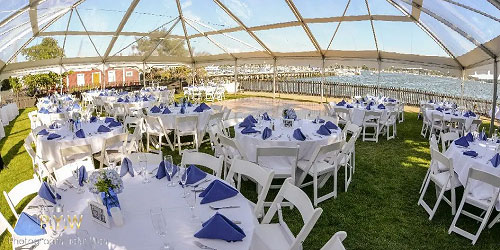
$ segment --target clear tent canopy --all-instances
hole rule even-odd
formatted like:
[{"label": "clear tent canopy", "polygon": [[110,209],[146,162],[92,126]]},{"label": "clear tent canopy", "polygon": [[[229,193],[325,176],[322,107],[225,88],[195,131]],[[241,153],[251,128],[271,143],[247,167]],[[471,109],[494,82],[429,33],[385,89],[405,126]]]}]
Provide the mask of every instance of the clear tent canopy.
[{"label": "clear tent canopy", "polygon": [[[500,54],[500,0],[274,0],[102,0],[2,0],[0,7],[0,73],[23,69],[55,65],[66,65],[90,63],[103,64],[122,62],[156,63],[169,62],[201,65],[205,64],[258,62],[271,63],[276,60],[280,63],[323,62],[328,65],[335,63],[378,66],[385,65],[423,67],[443,70],[459,76],[463,71],[491,64]],[[48,37],[54,39],[65,53],[59,58],[33,60],[23,53],[24,49],[37,45]]]}]

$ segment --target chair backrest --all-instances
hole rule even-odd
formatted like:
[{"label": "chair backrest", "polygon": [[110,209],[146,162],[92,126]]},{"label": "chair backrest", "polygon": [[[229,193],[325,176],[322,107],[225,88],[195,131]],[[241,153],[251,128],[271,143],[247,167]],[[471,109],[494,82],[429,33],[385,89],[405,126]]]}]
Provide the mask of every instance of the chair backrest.
[{"label": "chair backrest", "polygon": [[184,151],[182,155],[181,164],[181,166],[185,167],[188,165],[193,165],[191,164],[203,166],[211,169],[218,178],[222,177],[221,176],[223,164],[223,158],[214,157],[214,156],[207,154],[199,152],[194,152]]},{"label": "chair backrest", "polygon": [[16,235],[13,228],[12,227],[5,217],[4,217],[2,213],[0,211],[0,235],[2,235],[6,230],[10,232],[13,238]]},{"label": "chair backrest", "polygon": [[489,173],[483,171],[475,168],[469,168],[468,176],[467,185],[469,184],[469,180],[476,180],[490,185],[497,189],[500,188],[500,177],[496,175]]},{"label": "chair backrest", "polygon": [[44,129],[48,129],[48,127],[44,125],[40,125],[42,126],[39,126],[33,129],[31,133],[34,135],[37,135],[40,131]]},{"label": "chair backrest", "polygon": [[447,132],[445,133],[444,133],[440,136],[442,145],[442,152],[444,153],[449,145],[450,143],[459,138],[459,134],[455,132]]},{"label": "chair backrest", "polygon": [[237,156],[239,156],[244,159],[245,158],[241,153],[240,148],[235,140],[227,136],[220,133],[218,135],[218,139],[222,148],[224,154],[226,158],[226,160],[228,159],[232,159]]},{"label": "chair backrest", "polygon": [[84,145],[80,145],[65,147],[61,147],[60,152],[61,157],[61,161],[65,166],[69,161],[73,160],[80,159],[87,157],[91,158],[92,160],[92,156],[93,152],[90,144],[86,144]]},{"label": "chair backrest", "polygon": [[[34,193],[37,193],[39,189],[41,184],[38,179],[34,174],[32,179],[27,180],[18,184],[7,193],[6,191],[3,191],[3,194],[11,210],[16,218],[16,219],[20,218],[16,211],[15,207],[26,197]],[[0,232],[2,231],[0,227]]]},{"label": "chair backrest", "polygon": [[339,117],[340,118],[344,120],[349,121],[350,119],[350,113],[348,109],[344,107],[335,107],[333,108],[335,112]]},{"label": "chair backrest", "polygon": [[364,118],[363,121],[366,122],[369,120],[373,120],[378,121],[381,117],[382,113],[381,112],[373,111],[369,110],[371,111],[366,110],[364,114]]},{"label": "chair backrest", "polygon": [[228,108],[225,106],[224,105],[223,111],[224,115],[223,120],[228,120],[231,112],[232,110]]},{"label": "chair backrest", "polygon": [[145,125],[146,131],[163,131],[163,127],[159,116],[154,116],[146,115],[148,116],[144,116]]},{"label": "chair backrest", "polygon": [[[316,148],[312,156],[307,165],[306,169],[303,169],[305,173],[309,172],[310,168],[317,162],[327,158],[333,154],[336,153],[340,153],[342,148],[345,143],[346,142],[342,140],[325,145],[321,145]],[[338,164],[338,161],[340,161],[341,157],[332,157],[333,161],[330,161],[329,164]]]},{"label": "chair backrest", "polygon": [[356,140],[359,136],[362,128],[354,123],[348,122],[344,127],[344,128],[342,131],[342,138],[345,139],[346,139],[348,134],[351,134],[351,136],[356,138]]},{"label": "chair backrest", "polygon": [[197,132],[198,130],[198,116],[194,115],[187,115],[185,116],[177,116],[176,119],[176,130],[180,132],[190,132],[192,131]]},{"label": "chair backrest", "polygon": [[453,174],[453,166],[452,159],[447,157],[436,149],[431,148],[431,170],[433,174],[437,174],[439,173],[438,164],[441,164],[444,168],[449,170],[451,174],[452,172]]},{"label": "chair backrest", "polygon": [[[229,183],[234,187],[240,190],[241,184],[241,179],[242,175],[250,178],[258,184],[261,189],[256,203],[254,209],[254,213],[258,218],[262,216],[264,203],[271,184],[272,180],[274,176],[274,171],[270,169],[263,168],[256,164],[251,162],[239,159],[233,159],[230,170],[226,177],[225,181]],[[237,173],[237,183],[235,186],[234,178]]]},{"label": "chair backrest", "polygon": [[[314,208],[309,198],[305,192],[293,184],[291,178],[287,178],[275,198],[271,206],[262,220],[261,224],[269,224],[277,211],[281,215],[280,203],[286,200],[295,206],[300,212],[304,224],[299,233],[292,240],[290,249],[300,249],[301,244],[307,237],[313,228],[320,216],[323,210],[320,208]],[[288,227],[281,217],[279,215],[279,221],[283,228],[289,235],[293,237],[293,235]]]},{"label": "chair backrest", "polygon": [[438,141],[437,140],[435,134],[432,134],[430,138],[430,148],[431,148],[435,149],[439,151]]},{"label": "chair backrest", "polygon": [[[264,165],[260,163],[262,159],[268,157],[285,157],[291,160],[290,165],[284,167],[289,168],[289,173],[295,184],[295,173],[297,166],[299,150],[299,146],[295,147],[261,147],[257,148],[256,156],[256,160],[257,164]],[[284,168],[282,164],[280,164],[280,168]],[[273,166],[266,166],[273,169]]]},{"label": "chair backrest", "polygon": [[442,122],[443,120],[443,114],[439,112],[440,113],[436,112],[432,112],[431,116],[432,122],[433,124],[437,122]]},{"label": "chair backrest", "polygon": [[325,103],[323,104],[327,115],[329,116],[333,115],[334,111],[334,109],[333,111],[329,103]]},{"label": "chair backrest", "polygon": [[345,248],[342,243],[343,239],[344,241],[347,236],[347,233],[343,231],[338,231],[340,232],[336,232],[330,239],[320,250],[345,250]]},{"label": "chair backrest", "polygon": [[126,150],[127,147],[128,133],[123,133],[121,134],[115,135],[104,140],[103,145],[101,151],[101,155],[100,168],[103,168],[103,165],[106,158],[107,160],[107,151],[111,148],[109,147],[119,146],[122,150]]}]

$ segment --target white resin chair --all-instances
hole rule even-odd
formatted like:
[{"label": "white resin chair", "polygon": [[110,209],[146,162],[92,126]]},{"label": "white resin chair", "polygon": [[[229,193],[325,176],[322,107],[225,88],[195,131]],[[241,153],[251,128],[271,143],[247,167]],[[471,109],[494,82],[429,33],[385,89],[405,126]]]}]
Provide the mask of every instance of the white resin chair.
[{"label": "white resin chair", "polygon": [[177,141],[176,144],[178,146],[179,154],[181,153],[181,146],[184,145],[191,144],[191,142],[187,143],[181,143],[181,137],[186,136],[193,136],[193,140],[192,144],[196,147],[195,148],[197,152],[200,145],[198,139],[198,116],[179,116],[177,117],[176,118],[176,122],[175,137]]},{"label": "white resin chair", "polygon": [[[433,149],[439,151],[439,146],[435,135],[431,135],[429,143],[430,143],[430,149]],[[419,191],[419,194],[423,192],[422,191],[429,176],[432,168],[429,166],[423,181],[421,185],[421,187]],[[439,164],[436,162],[432,161],[432,158],[430,164],[438,164],[438,171],[447,171],[447,169],[445,169],[443,165]]]},{"label": "white resin chair", "polygon": [[244,176],[255,182],[259,191],[258,199],[256,203],[251,202],[253,206],[253,210],[254,214],[257,218],[261,218],[264,214],[264,203],[266,198],[274,175],[274,171],[270,169],[264,168],[254,163],[239,159],[234,159],[231,165],[231,168],[226,176],[225,181],[229,183],[234,187],[240,191],[242,179],[243,175]]},{"label": "white resin chair", "polygon": [[454,141],[460,137],[458,133],[454,132],[446,132],[441,135],[441,140],[442,148],[441,152],[444,153],[445,153],[450,144]]},{"label": "white resin chair", "polygon": [[[165,143],[162,142],[164,136],[166,143],[170,148],[173,152],[174,147],[169,138],[169,135],[172,131],[165,128],[161,119],[157,116],[145,116],[144,119],[145,124],[144,125],[146,136],[147,143],[146,144],[146,151],[149,152],[151,143],[155,149],[156,153],[161,153],[161,148]],[[158,137],[157,142],[152,136]]]},{"label": "white resin chair", "polygon": [[349,109],[348,109],[344,107],[334,107],[333,109],[335,113],[338,117],[338,123],[344,125],[351,121],[350,113]]},{"label": "white resin chair", "polygon": [[[442,199],[451,206],[452,214],[455,215],[456,209],[456,197],[455,188],[460,187],[461,185],[455,172],[454,173],[453,163],[452,159],[448,158],[441,153],[436,149],[431,148],[431,159],[430,172],[423,189],[418,202],[418,205],[421,205],[429,215],[429,220],[433,220],[432,219]],[[435,184],[437,200],[433,208],[431,209],[428,204],[424,201],[424,197],[431,181]],[[451,195],[450,199],[446,198],[444,194],[446,191],[450,191]],[[448,171],[439,171],[439,165],[443,165],[441,166]]]},{"label": "white resin chair", "polygon": [[238,144],[235,140],[226,136],[222,134],[218,134],[218,140],[222,149],[222,152],[224,156],[224,173],[226,176],[234,159],[236,159],[236,158],[245,160],[246,158],[242,153]]},{"label": "white resin chair", "polygon": [[[320,146],[314,151],[313,155],[309,161],[299,161],[296,181],[297,186],[304,187],[312,184],[314,193],[314,204],[316,207],[319,203],[332,197],[336,198],[337,194],[337,176],[343,156],[341,150],[345,142],[343,141],[339,141],[328,145]],[[333,191],[321,196],[318,195],[319,188],[323,187],[333,174]],[[304,181],[308,174],[313,177],[313,182],[304,183]],[[328,158],[330,160],[324,160]]]},{"label": "white resin chair", "polygon": [[128,133],[122,133],[105,139],[99,155],[94,158],[100,162],[100,168],[103,168],[104,165],[108,167],[111,162],[117,162],[121,161],[126,154],[126,150],[127,144]]},{"label": "white resin chair", "polygon": [[[278,193],[269,209],[260,224],[255,227],[253,244],[251,249],[259,250],[272,249],[282,249],[297,250],[302,249],[302,244],[306,239],[316,223],[323,211],[321,208],[314,208],[310,201],[308,196],[299,188],[294,185],[291,181],[291,179],[287,179]],[[286,200],[299,210],[304,224],[298,234],[295,237],[282,217],[281,204],[284,200]],[[276,213],[278,213],[278,223],[270,223]]]},{"label": "white resin chair", "polygon": [[397,119],[399,123],[404,122],[404,103],[400,102],[402,103],[400,103],[396,105],[396,109],[398,113]]},{"label": "white resin chair", "polygon": [[[432,118],[430,116],[431,111],[424,109],[422,114],[423,120],[421,131],[421,134],[424,138],[427,137],[427,132],[431,130],[432,123],[431,125]],[[431,134],[432,134],[432,132],[428,133]]]},{"label": "white resin chair", "polygon": [[347,233],[344,231],[338,231],[340,232],[336,232],[330,239],[320,250],[345,250],[345,248],[342,243],[345,238],[347,237]]},{"label": "white resin chair", "polygon": [[80,145],[65,147],[61,147],[60,149],[61,161],[63,165],[65,165],[71,163],[80,161],[89,158],[91,161],[93,152],[90,144],[86,144],[84,145]]},{"label": "white resin chair", "polygon": [[[398,112],[396,111],[389,111],[388,115],[387,115],[386,119],[380,121],[382,127],[385,128],[387,140],[394,139],[396,139],[395,138],[397,134],[397,128]],[[392,135],[390,134],[391,128],[392,126]]]},{"label": "white resin chair", "polygon": [[[362,136],[363,141],[373,141],[378,142],[378,138],[380,130],[380,122],[381,114],[380,112],[372,111],[365,111],[364,117],[363,120],[363,129],[362,134],[363,132],[363,138]],[[366,132],[367,128],[371,128],[375,131],[373,132]]]},{"label": "white resin chair", "polygon": [[[456,214],[448,231],[448,233],[454,232],[471,240],[473,245],[475,244],[484,228],[487,224],[490,216],[494,208],[497,203],[500,191],[500,177],[474,168],[469,169],[468,177],[462,200]],[[473,219],[481,223],[478,230],[474,235],[456,226],[457,221],[461,214]],[[471,186],[477,185],[477,182],[488,184],[493,187],[490,199],[479,199],[473,196],[470,192]],[[464,210],[465,203],[469,204],[484,211],[480,217],[470,212]],[[491,228],[496,222],[497,218],[495,218],[489,226]],[[475,180],[476,184],[470,182]]]},{"label": "white resin chair", "polygon": [[[134,133],[128,136],[127,150],[127,154],[129,154],[132,152],[138,152],[143,150],[142,135],[142,134],[144,130],[144,125],[143,118],[139,118],[134,129]],[[129,131],[124,131],[127,132]]]},{"label": "white resin chair", "polygon": [[221,157],[215,157],[211,155],[199,152],[195,152],[183,151],[182,155],[181,164],[182,167],[186,167],[189,165],[197,165],[205,167],[211,169],[216,177],[221,178],[221,176],[223,165],[223,158]]},{"label": "white resin chair", "polygon": [[[32,179],[27,180],[18,184],[8,192],[4,191],[3,192],[5,199],[16,219],[19,219],[19,215],[16,210],[16,206],[26,197],[32,194],[37,193],[39,189],[41,184],[38,178],[34,174]],[[0,232],[2,231],[0,227]]]},{"label": "white resin chair", "polygon": [[442,114],[441,113],[433,112],[431,115],[431,134],[438,134],[435,132],[439,132],[439,135],[438,140],[440,139],[441,135],[447,131],[448,130]]}]

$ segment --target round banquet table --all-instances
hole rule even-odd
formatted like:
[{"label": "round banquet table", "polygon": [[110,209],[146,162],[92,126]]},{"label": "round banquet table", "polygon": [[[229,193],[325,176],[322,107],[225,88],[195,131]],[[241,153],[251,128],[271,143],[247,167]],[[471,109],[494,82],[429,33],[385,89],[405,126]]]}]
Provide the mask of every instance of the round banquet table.
[{"label": "round banquet table", "polygon": [[[337,104],[335,103],[331,103],[332,107],[341,107],[345,108],[350,111],[351,122],[359,126],[362,126],[365,118],[365,112],[368,111],[364,105],[354,103],[346,104],[342,106],[337,106]],[[378,108],[378,104],[374,104],[371,108],[370,112],[371,111],[375,111],[381,114],[381,119],[384,119],[388,114],[387,109],[380,109]],[[352,106],[352,108],[347,108],[347,104]]]},{"label": "round banquet table", "polygon": [[17,117],[18,114],[19,116],[19,111],[18,107],[16,103],[9,103],[0,107],[0,116],[2,120],[3,125],[8,125],[10,121],[11,121]]},{"label": "round banquet table", "polygon": [[176,118],[183,116],[198,116],[198,122],[197,126],[198,130],[198,134],[201,135],[209,121],[210,116],[213,112],[212,109],[201,112],[195,112],[194,110],[199,105],[194,104],[190,107],[186,106],[185,113],[181,115],[180,111],[181,107],[176,107],[172,105],[168,107],[171,112],[170,114],[162,114],[161,112],[157,113],[153,113],[148,109],[148,114],[152,116],[159,116],[162,122],[166,129],[176,129]]},{"label": "round banquet table", "polygon": [[[248,161],[256,162],[256,156],[257,148],[270,147],[295,147],[299,146],[299,153],[298,160],[310,160],[317,147],[330,144],[337,141],[340,135],[341,130],[331,130],[332,134],[329,136],[318,135],[316,131],[317,131],[321,124],[316,124],[309,120],[304,119],[295,121],[293,127],[288,128],[282,127],[283,119],[274,119],[275,129],[270,137],[265,140],[262,139],[262,133],[242,134],[241,132],[243,128],[238,128],[238,125],[235,126],[235,138],[242,152]],[[266,157],[263,161],[264,165],[277,168],[280,166],[289,166],[291,162],[285,157]],[[306,140],[300,141],[293,138],[294,129],[301,128],[302,133],[306,136]],[[255,130],[262,131],[267,127],[271,128],[271,121],[262,121],[256,125]]]},{"label": "round banquet table", "polygon": [[[453,161],[454,170],[458,177],[458,179],[463,186],[465,186],[467,182],[468,174],[470,168],[474,168],[500,177],[500,166],[494,168],[490,160],[496,154],[495,150],[498,144],[490,140],[484,141],[476,139],[474,142],[469,142],[469,147],[465,148],[455,145],[453,142],[444,155],[454,160]],[[495,189],[490,185],[473,180],[471,185],[470,191],[473,197],[480,199],[489,199],[492,195]],[[471,150],[478,152],[478,156],[474,158],[463,154],[463,152]],[[496,209],[500,212],[500,199],[496,205]]]},{"label": "round banquet table", "polygon": [[[88,206],[88,200],[96,201],[95,195],[89,192],[86,186],[84,194],[77,194],[75,188],[69,188],[61,182],[56,185],[67,190],[58,189],[58,193],[63,197],[57,202],[64,206],[63,215],[70,214],[83,215],[80,229],[68,228],[57,237],[57,244],[44,244],[43,240],[36,249],[82,249],[82,245],[74,245],[68,244],[69,241],[88,232],[88,237],[95,237],[98,243],[95,249],[111,249],[116,250],[135,249],[161,249],[162,239],[154,231],[150,215],[150,208],[162,208],[167,223],[167,242],[177,250],[185,249],[200,250],[193,242],[198,241],[207,246],[221,250],[226,249],[249,249],[252,241],[254,227],[258,224],[249,201],[240,193],[233,197],[219,201],[201,205],[197,202],[194,209],[197,218],[191,219],[192,214],[183,195],[182,189],[178,184],[174,187],[168,187],[166,178],[159,180],[150,175],[151,183],[142,184],[143,177],[138,175],[137,170],[134,178],[128,174],[122,177],[124,184],[124,191],[118,195],[124,222],[122,226],[115,226],[111,217],[111,230],[93,221]],[[236,220],[242,222],[238,226],[243,229],[246,236],[242,241],[234,242],[227,242],[222,240],[194,238],[194,234],[201,229],[201,223],[212,217],[217,212],[232,220]],[[159,155],[148,154],[148,170],[154,172],[162,158]],[[31,206],[44,205],[43,201],[37,195],[26,207],[25,211],[29,214],[39,213],[39,208],[27,209]],[[218,206],[236,205],[241,207],[215,211],[209,208],[209,205]],[[137,157],[135,153],[130,158],[134,167],[138,165]],[[52,231],[47,228],[47,234],[41,237],[51,239]],[[211,182],[205,182],[196,188],[206,188]],[[67,179],[76,187],[77,182],[72,178]],[[213,180],[217,178],[209,174],[205,177]],[[17,247],[14,240],[13,248]]]},{"label": "round banquet table", "polygon": [[453,112],[450,110],[445,111],[441,112],[437,110],[431,110],[427,109],[425,112],[426,118],[430,121],[432,121],[432,115],[433,113],[442,114],[444,120],[450,122],[452,117],[462,119],[464,123],[465,129],[469,129],[473,121],[479,119],[479,115],[474,116],[471,116],[467,117],[463,115],[466,113],[458,112]]},{"label": "round banquet table", "polygon": [[107,125],[103,120],[99,120],[93,123],[85,122],[82,123],[82,128],[85,132],[86,138],[79,138],[75,136],[75,134],[70,131],[69,127],[65,126],[58,129],[48,129],[47,131],[61,135],[61,137],[53,140],[47,140],[47,136],[40,135],[36,136],[36,152],[39,157],[44,160],[52,160],[61,163],[60,148],[69,146],[90,144],[93,152],[94,153],[100,152],[102,148],[105,139],[124,132],[122,126],[112,127],[110,132],[102,133],[97,132],[99,125]]}]

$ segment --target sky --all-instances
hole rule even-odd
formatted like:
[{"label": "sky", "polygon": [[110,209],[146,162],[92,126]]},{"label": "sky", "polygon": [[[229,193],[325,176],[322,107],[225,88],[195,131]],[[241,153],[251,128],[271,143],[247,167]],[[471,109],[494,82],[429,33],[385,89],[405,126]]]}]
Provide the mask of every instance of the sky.
[{"label": "sky", "polygon": [[[309,28],[323,50],[376,50],[375,37],[381,51],[411,54],[448,57],[447,53],[427,34],[413,22],[373,21],[374,37],[371,22],[367,21],[332,23],[309,23]],[[86,0],[77,8],[79,16],[74,11],[68,27],[72,31],[115,31],[132,0]],[[500,34],[500,22],[441,0],[425,0],[423,6],[449,20],[456,20],[455,24],[483,44]],[[284,22],[297,20],[285,1],[253,0],[220,0],[248,27]],[[180,0],[182,11],[188,21],[186,26],[188,35],[209,31],[237,27],[237,23],[211,0]],[[124,28],[123,32],[149,32],[163,25],[168,29],[173,24],[172,20],[179,15],[175,0],[141,0],[135,9]],[[341,16],[345,10],[345,16],[368,15],[368,9],[364,0],[352,0],[346,10],[347,0],[293,0],[303,18],[313,18]],[[255,33],[272,52],[290,52],[315,51],[314,47],[301,26],[255,31]],[[7,25],[0,27],[0,59],[5,61],[32,35],[28,12],[25,12]],[[475,48],[474,44],[429,15],[422,13],[420,18],[432,32],[438,34],[444,45],[456,56],[462,55]],[[89,57],[98,56],[94,46],[101,55],[105,53],[112,36],[92,36],[93,45],[87,36],[66,36],[65,51],[67,57]],[[264,50],[248,33],[241,31],[209,37],[230,53],[258,51]],[[76,0],[46,0],[38,8],[39,22],[41,27],[48,22],[50,16],[57,11],[71,5]],[[388,15],[403,16],[402,12],[391,5],[385,0],[367,0],[371,15]],[[189,39],[195,53],[222,54],[223,50],[204,37]],[[129,36],[119,36],[110,54],[129,55],[136,53],[130,45],[139,37]],[[469,5],[495,17],[500,17],[500,11],[484,0],[455,0]],[[29,0],[1,0],[0,13],[0,20],[26,4]],[[70,18],[69,13],[48,27],[46,31],[64,31]],[[184,35],[180,21],[173,29],[172,35]],[[402,0],[394,0],[410,13],[412,8]],[[64,36],[54,36],[61,46],[64,42]],[[41,38],[35,38],[28,47],[41,42]],[[20,42],[14,42],[11,38],[21,36]],[[332,37],[338,26],[338,31],[332,41]],[[26,60],[19,56],[16,61]]]}]

